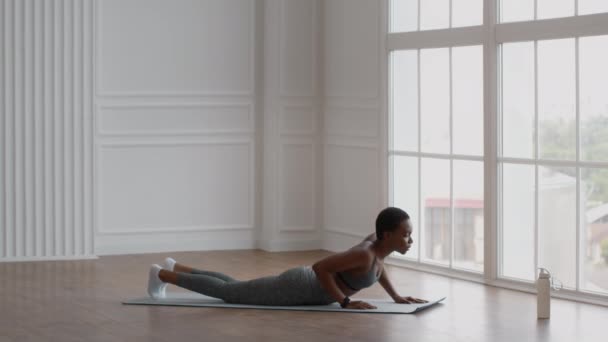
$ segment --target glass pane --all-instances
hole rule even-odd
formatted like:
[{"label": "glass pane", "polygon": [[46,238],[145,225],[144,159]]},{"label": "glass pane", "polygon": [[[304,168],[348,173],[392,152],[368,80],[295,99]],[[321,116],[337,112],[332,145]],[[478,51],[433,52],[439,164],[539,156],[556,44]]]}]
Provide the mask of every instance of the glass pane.
[{"label": "glass pane", "polygon": [[563,282],[564,287],[576,288],[576,168],[555,168],[539,167],[539,255],[538,266],[548,269],[554,277]]},{"label": "glass pane", "polygon": [[521,43],[508,43],[502,45],[502,117],[503,155],[507,157],[534,158],[534,125],[535,102],[534,95],[535,91],[534,74],[534,45],[531,41]]},{"label": "glass pane", "polygon": [[574,16],[574,0],[537,0],[537,4],[538,8],[537,15],[538,19],[543,19],[561,17]]},{"label": "glass pane", "polygon": [[406,51],[396,51],[391,54],[392,60],[392,94],[391,92],[393,120],[392,126],[393,132],[393,149],[399,150],[418,151],[418,77],[417,50],[410,50]]},{"label": "glass pane", "polygon": [[608,293],[608,169],[581,169],[581,206],[582,210],[581,217],[582,224],[581,231],[582,249],[583,263],[581,273],[581,288],[585,290]]},{"label": "glass pane", "polygon": [[423,30],[440,29],[449,27],[449,0],[425,0],[420,2],[420,29]]},{"label": "glass pane", "polygon": [[449,120],[449,51],[446,47],[439,49],[427,49],[421,50],[420,64],[421,100],[421,149],[425,152],[444,153],[448,154],[450,149]]},{"label": "glass pane", "polygon": [[502,276],[533,281],[535,277],[534,262],[535,248],[534,243],[534,202],[535,184],[534,165],[517,165],[503,164],[502,202]]},{"label": "glass pane", "polygon": [[453,183],[454,227],[454,264],[456,267],[483,272],[484,250],[484,180],[483,163],[474,161],[457,161],[456,159],[453,163]]},{"label": "glass pane", "polygon": [[447,265],[450,258],[450,166],[449,160],[431,159],[421,159],[421,179],[422,221],[421,252],[421,258],[425,261],[430,261]]},{"label": "glass pane", "polygon": [[571,160],[576,158],[576,113],[575,60],[574,39],[563,39],[559,40],[538,41],[538,109],[539,131],[539,148],[540,158],[555,159],[567,159]]},{"label": "glass pane", "polygon": [[[409,214],[413,229],[412,239],[414,240],[414,244],[404,257],[417,259],[420,238],[419,234],[418,201],[418,159],[415,157],[397,156],[393,156],[393,206],[403,209]],[[397,253],[396,255],[402,255]]]},{"label": "glass pane", "polygon": [[483,50],[482,46],[472,46],[470,47],[463,47],[453,48],[452,55],[452,78],[453,134],[453,152],[457,154],[472,155],[483,155],[483,149]]},{"label": "glass pane", "polygon": [[600,161],[608,161],[608,100],[606,84],[608,77],[608,36],[580,38],[579,45],[580,50],[579,54],[580,72],[580,101],[581,159],[585,160]]},{"label": "glass pane", "polygon": [[608,1],[604,0],[578,0],[579,10],[579,15],[590,14],[595,13],[608,12]]},{"label": "glass pane", "polygon": [[418,31],[418,0],[391,0],[391,25],[390,32],[401,32]]},{"label": "glass pane", "polygon": [[521,21],[534,20],[534,0],[501,0],[500,15],[501,19],[500,22],[508,22]]},{"label": "glass pane", "polygon": [[483,24],[483,0],[452,0],[452,27],[475,26]]}]

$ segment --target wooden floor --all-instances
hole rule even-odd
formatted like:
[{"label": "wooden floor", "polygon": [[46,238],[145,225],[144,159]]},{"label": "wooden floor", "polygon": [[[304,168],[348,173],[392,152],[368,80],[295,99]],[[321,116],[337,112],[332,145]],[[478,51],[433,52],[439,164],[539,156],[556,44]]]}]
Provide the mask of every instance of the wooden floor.
[{"label": "wooden floor", "polygon": [[[186,264],[204,269],[220,271],[239,279],[247,279],[276,274],[291,267],[310,264],[331,253],[324,251],[273,253],[258,251],[214,251],[204,252],[111,256],[102,257],[98,260],[74,261],[0,263],[0,341],[171,341],[229,341],[236,340],[259,341],[439,341],[608,341],[608,308],[554,299],[551,320],[537,321],[534,295],[388,266],[387,271],[400,294],[427,297],[447,296],[445,303],[413,315],[306,312],[122,305],[121,299],[144,296],[149,264],[161,262],[167,254]],[[370,298],[389,298],[377,283],[357,296]],[[181,291],[174,286],[170,291]]]}]

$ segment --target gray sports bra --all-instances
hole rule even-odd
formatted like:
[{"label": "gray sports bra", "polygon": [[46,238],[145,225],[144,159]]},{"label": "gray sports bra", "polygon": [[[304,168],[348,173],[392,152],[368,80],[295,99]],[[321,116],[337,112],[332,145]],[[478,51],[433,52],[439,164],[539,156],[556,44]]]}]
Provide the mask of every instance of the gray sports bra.
[{"label": "gray sports bra", "polygon": [[376,276],[377,267],[376,266],[376,258],[375,256],[373,264],[370,270],[366,274],[358,276],[354,276],[346,272],[336,272],[337,276],[342,280],[347,287],[355,291],[358,291],[364,288],[370,287],[372,285],[380,278]]}]

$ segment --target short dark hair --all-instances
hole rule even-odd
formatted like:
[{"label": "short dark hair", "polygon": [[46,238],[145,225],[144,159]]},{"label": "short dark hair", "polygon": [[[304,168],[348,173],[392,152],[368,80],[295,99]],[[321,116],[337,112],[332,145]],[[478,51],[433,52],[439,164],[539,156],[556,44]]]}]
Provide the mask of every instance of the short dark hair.
[{"label": "short dark hair", "polygon": [[387,207],[380,212],[376,220],[376,235],[378,240],[382,240],[384,237],[384,232],[394,231],[398,228],[402,221],[406,220],[410,218],[408,214],[400,208],[392,207]]}]

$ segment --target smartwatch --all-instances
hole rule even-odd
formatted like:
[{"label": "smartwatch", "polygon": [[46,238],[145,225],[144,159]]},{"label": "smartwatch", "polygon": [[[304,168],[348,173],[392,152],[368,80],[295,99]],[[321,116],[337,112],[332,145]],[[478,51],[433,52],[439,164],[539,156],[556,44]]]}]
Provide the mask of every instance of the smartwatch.
[{"label": "smartwatch", "polygon": [[343,309],[344,308],[350,303],[350,299],[348,296],[344,298],[344,299],[340,305]]}]

